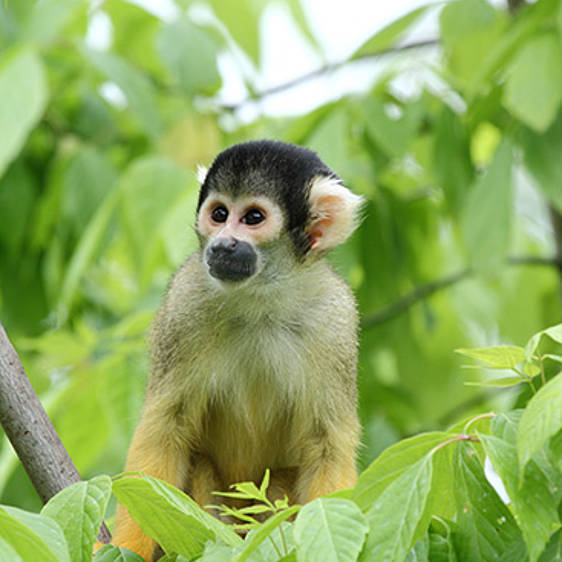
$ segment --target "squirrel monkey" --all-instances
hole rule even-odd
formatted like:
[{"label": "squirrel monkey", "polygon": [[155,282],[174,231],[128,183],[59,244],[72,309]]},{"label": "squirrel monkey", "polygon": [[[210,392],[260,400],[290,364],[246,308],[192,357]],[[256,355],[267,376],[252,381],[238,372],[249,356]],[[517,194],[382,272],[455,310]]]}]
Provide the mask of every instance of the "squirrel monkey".
[{"label": "squirrel monkey", "polygon": [[[362,198],[350,192],[313,151],[290,144],[271,141],[254,141],[236,145],[219,154],[207,173],[204,169],[195,224],[201,247],[174,274],[151,331],[151,369],[142,415],[129,450],[126,469],[158,477],[182,489],[202,506],[214,503],[212,491],[226,491],[231,483],[252,480],[259,484],[267,468],[271,469],[270,494],[288,497],[291,503],[304,503],[319,496],[355,485],[359,426],[356,409],[357,316],[354,298],[346,284],[334,273],[323,258],[329,250],[346,240],[355,228]],[[120,505],[114,543],[139,553],[149,562],[162,554],[152,538],[148,538]]]}]

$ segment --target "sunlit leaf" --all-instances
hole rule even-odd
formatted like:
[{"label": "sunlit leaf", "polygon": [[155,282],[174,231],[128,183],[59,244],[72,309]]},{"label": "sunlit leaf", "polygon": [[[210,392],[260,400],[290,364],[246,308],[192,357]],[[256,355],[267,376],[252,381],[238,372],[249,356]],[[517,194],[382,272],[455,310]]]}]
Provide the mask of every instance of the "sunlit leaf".
[{"label": "sunlit leaf", "polygon": [[137,554],[127,549],[111,545],[105,545],[97,551],[93,559],[93,562],[144,562],[143,558]]},{"label": "sunlit leaf", "polygon": [[530,459],[544,446],[545,442],[562,428],[562,373],[560,373],[539,389],[529,402],[523,414],[519,424],[517,440],[517,449],[520,465],[522,469]]},{"label": "sunlit leaf", "polygon": [[62,531],[55,521],[48,517],[25,511],[17,508],[6,506],[0,506],[0,538],[4,539],[17,553],[24,561],[65,562],[71,562],[66,541]]},{"label": "sunlit leaf", "polygon": [[486,173],[479,179],[469,192],[463,211],[463,234],[472,264],[477,269],[487,269],[499,266],[505,257],[509,247],[511,229],[512,173],[512,147],[510,143],[504,140],[500,145]]},{"label": "sunlit leaf", "polygon": [[87,481],[76,483],[64,489],[48,501],[40,513],[49,517],[58,523],[66,538],[69,552],[72,562],[91,562],[92,552],[111,492],[111,480],[109,476],[101,475]]},{"label": "sunlit leaf", "polygon": [[496,346],[484,348],[464,349],[456,349],[455,351],[460,354],[482,362],[488,367],[496,369],[512,369],[525,359],[524,348],[516,346],[505,346]]},{"label": "sunlit leaf", "polygon": [[30,131],[40,118],[46,105],[48,96],[47,85],[42,62],[34,51],[27,49],[20,49],[4,53],[0,60],[0,124],[0,131],[2,131],[2,141],[0,145],[0,177],[8,164],[21,150]]},{"label": "sunlit leaf", "polygon": [[554,34],[545,34],[525,43],[513,61],[504,92],[503,102],[514,115],[539,132],[545,131],[553,121],[559,109],[562,98],[562,50],[558,37]]},{"label": "sunlit leaf", "polygon": [[432,455],[426,455],[411,466],[387,487],[377,499],[366,514],[370,530],[364,547],[359,558],[360,562],[367,562],[373,560],[403,560],[411,547],[420,521],[424,515],[432,480]]},{"label": "sunlit leaf", "polygon": [[355,503],[347,500],[328,498],[319,498],[303,507],[295,522],[294,533],[299,560],[314,562],[334,562],[355,561],[362,547],[366,535],[369,528],[363,515]]},{"label": "sunlit leaf", "polygon": [[360,475],[359,480],[353,491],[352,498],[360,507],[364,511],[369,510],[374,502],[387,487],[436,446],[450,439],[455,434],[443,432],[430,432],[402,440],[388,448]]}]

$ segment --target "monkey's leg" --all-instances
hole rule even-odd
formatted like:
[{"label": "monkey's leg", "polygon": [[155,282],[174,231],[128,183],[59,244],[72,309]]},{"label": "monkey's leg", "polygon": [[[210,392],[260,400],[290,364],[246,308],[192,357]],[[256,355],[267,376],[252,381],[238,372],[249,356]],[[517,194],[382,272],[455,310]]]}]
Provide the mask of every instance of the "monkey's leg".
[{"label": "monkey's leg", "polygon": [[357,423],[354,419],[348,424],[343,424],[339,430],[326,431],[322,437],[310,437],[302,451],[302,459],[296,486],[296,502],[305,503],[323,495],[354,486],[357,480],[356,462],[355,464],[357,440]]},{"label": "monkey's leg", "polygon": [[[135,432],[129,451],[126,466],[126,471],[140,471],[148,475],[164,480],[181,489],[185,484],[187,477],[189,453],[185,442],[180,443],[170,436],[181,435],[180,430],[164,420],[164,414],[153,411],[153,416],[149,412],[145,412]],[[145,535],[123,506],[119,505],[117,512],[117,520],[113,543],[119,546],[127,548],[139,554],[148,562],[152,562],[156,549],[156,542],[151,538]]]}]

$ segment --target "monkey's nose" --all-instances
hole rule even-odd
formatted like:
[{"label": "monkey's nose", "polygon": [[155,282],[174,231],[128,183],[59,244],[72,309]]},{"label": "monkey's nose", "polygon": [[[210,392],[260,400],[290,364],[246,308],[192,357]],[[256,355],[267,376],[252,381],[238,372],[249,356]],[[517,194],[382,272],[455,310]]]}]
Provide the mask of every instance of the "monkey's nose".
[{"label": "monkey's nose", "polygon": [[229,254],[233,253],[236,249],[238,244],[238,240],[232,237],[230,238],[219,238],[215,240],[212,244],[210,248],[211,252],[215,254],[223,253],[224,254]]}]

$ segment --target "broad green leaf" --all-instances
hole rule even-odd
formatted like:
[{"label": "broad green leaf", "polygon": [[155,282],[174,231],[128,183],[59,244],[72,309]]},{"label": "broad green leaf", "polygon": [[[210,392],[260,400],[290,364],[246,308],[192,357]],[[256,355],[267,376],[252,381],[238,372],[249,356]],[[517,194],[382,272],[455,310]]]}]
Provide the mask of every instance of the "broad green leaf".
[{"label": "broad green leaf", "polygon": [[486,479],[477,454],[473,447],[465,443],[459,443],[455,452],[454,467],[456,484],[457,524],[454,540],[458,558],[464,562],[476,562],[500,559],[504,553],[511,550],[515,544],[524,553],[521,534],[513,517]]},{"label": "broad green leaf", "polygon": [[23,38],[28,41],[36,41],[46,42],[55,37],[61,30],[69,20],[76,16],[77,12],[81,11],[84,18],[87,5],[86,0],[40,0],[35,3],[22,31]]},{"label": "broad green leaf", "polygon": [[363,105],[368,133],[386,154],[390,158],[399,158],[407,152],[417,132],[423,117],[423,106],[421,102],[405,104],[401,109],[403,113],[397,120],[388,116],[383,101],[373,97],[366,100]]},{"label": "broad green leaf", "polygon": [[454,433],[440,432],[431,432],[422,434],[402,440],[388,448],[360,475],[358,482],[353,491],[351,499],[357,503],[363,512],[368,511],[383,491],[394,481],[435,447],[453,437]]},{"label": "broad green leaf", "polygon": [[562,427],[562,372],[545,384],[530,400],[521,418],[518,429],[517,442],[517,449],[520,466],[524,467],[527,463],[545,444],[548,439],[557,433]]},{"label": "broad green leaf", "polygon": [[[531,562],[536,561],[548,540],[552,526],[558,518],[554,499],[550,493],[546,480],[534,462],[529,462],[526,468],[524,477],[521,485],[515,442],[511,443],[495,435],[479,435],[485,450],[493,465],[495,470],[504,484],[527,545]],[[492,431],[497,426],[496,418],[492,424]]]},{"label": "broad green leaf", "polygon": [[363,56],[373,55],[385,50],[397,44],[403,37],[410,27],[418,21],[423,16],[432,5],[426,5],[415,9],[394,21],[377,32],[357,49],[350,58],[352,59],[359,58]]},{"label": "broad green leaf", "polygon": [[[254,550],[252,554],[248,559],[249,562],[267,562],[284,560],[294,554],[294,562],[296,562],[296,555],[294,535],[293,531],[294,525],[286,521],[275,528],[272,532],[268,534],[266,539],[260,542],[258,548]],[[252,540],[253,535],[259,533],[261,529],[257,528],[250,531],[245,540]],[[291,554],[283,556],[287,552]],[[217,560],[217,562],[222,562],[222,560]],[[279,552],[282,555],[280,559]]]},{"label": "broad green leaf", "polygon": [[235,2],[225,2],[221,0],[211,0],[210,4],[219,20],[224,24],[234,39],[238,44],[250,57],[257,66],[260,60],[259,43],[259,31],[258,27],[260,15],[265,4],[264,0],[238,0]]},{"label": "broad green leaf", "polygon": [[469,193],[463,210],[462,227],[464,238],[472,264],[475,269],[488,269],[501,265],[508,251],[510,239],[512,206],[512,145],[505,139],[500,145],[486,173],[476,181]]},{"label": "broad green leaf", "polygon": [[552,339],[556,342],[562,344],[562,324],[558,324],[556,325],[541,331],[531,337],[525,347],[525,355],[528,361],[534,355],[536,351],[541,339],[543,335],[546,335]]},{"label": "broad green leaf", "polygon": [[474,170],[471,160],[468,136],[460,117],[451,110],[448,105],[444,104],[437,119],[436,130],[434,140],[434,154],[433,158],[436,178],[444,193],[449,209],[456,215],[460,210],[474,178]]},{"label": "broad green leaf", "polygon": [[60,318],[66,318],[71,307],[81,281],[102,243],[119,200],[119,193],[116,189],[108,194],[86,226],[66,269],[58,302]]},{"label": "broad green leaf", "polygon": [[123,92],[132,111],[143,126],[149,136],[154,138],[158,136],[162,129],[162,124],[157,108],[156,96],[152,86],[146,76],[134,68],[124,59],[114,54],[97,51],[83,47],[82,52],[85,59],[109,80],[115,83]]},{"label": "broad green leaf", "polygon": [[510,112],[538,132],[544,132],[552,123],[558,112],[562,98],[562,50],[559,39],[554,33],[546,33],[525,43],[514,59],[504,91],[503,102]]},{"label": "broad green leaf", "polygon": [[[136,160],[120,179],[119,188],[122,198],[123,221],[127,230],[135,259],[143,283],[148,281],[153,273],[151,265],[163,243],[163,237],[166,232],[166,223],[177,204],[184,208],[186,194],[190,193],[195,199],[198,188],[194,177],[168,159],[155,156]],[[187,225],[191,217],[185,217],[186,239],[188,238]],[[181,237],[181,232],[176,232],[174,236]]]},{"label": "broad green leaf", "polygon": [[452,528],[456,525],[451,521],[446,521],[442,519],[434,517],[431,522],[428,534],[429,544],[429,560],[432,562],[457,562],[458,560],[454,545]]},{"label": "broad green leaf", "polygon": [[550,128],[544,134],[538,134],[530,130],[524,130],[520,136],[524,152],[525,163],[528,169],[536,180],[538,186],[546,197],[555,205],[559,212],[562,212],[562,177],[562,160],[559,156],[562,151],[562,111],[560,111],[556,120]]},{"label": "broad green leaf", "polygon": [[127,549],[115,546],[116,545],[105,545],[97,551],[93,559],[93,562],[144,562],[143,558],[137,554]]},{"label": "broad green leaf", "polygon": [[427,536],[422,540],[418,540],[414,545],[407,555],[405,562],[429,562],[429,540]]},{"label": "broad green leaf", "polygon": [[68,544],[68,549],[72,562],[91,562],[93,546],[96,541],[98,532],[102,522],[111,492],[111,480],[109,476],[101,475],[88,481],[78,482],[64,489],[48,501],[41,511],[41,514],[50,517],[58,523],[64,534]]},{"label": "broad green leaf", "polygon": [[47,85],[43,65],[41,60],[34,51],[27,49],[20,49],[2,54],[0,61],[0,123],[0,131],[2,131],[2,141],[0,145],[0,177],[3,173],[10,161],[15,158],[22,148],[29,133],[42,116],[48,97]]},{"label": "broad green leaf", "polygon": [[[230,528],[206,512],[185,494],[170,484],[149,476],[133,477],[125,475],[113,481],[113,491],[118,501],[126,507],[133,518],[138,521],[145,533],[156,539],[166,553],[175,552],[188,556],[195,556],[202,553],[205,543],[215,537],[232,546],[238,546],[243,542]],[[154,512],[158,513],[160,517],[154,517]]]},{"label": "broad green leaf", "polygon": [[448,59],[449,67],[455,77],[466,87],[471,86],[469,93],[473,93],[473,81],[480,67],[484,65],[489,52],[501,37],[506,23],[505,18],[488,3],[484,0],[457,0],[446,5],[440,15],[440,26],[442,42]]},{"label": "broad green leaf", "polygon": [[484,381],[466,381],[464,384],[468,386],[493,387],[508,387],[515,386],[524,382],[525,382],[525,379],[521,377],[504,377],[502,378],[491,379]]},{"label": "broad green leaf", "polygon": [[481,361],[488,367],[499,369],[511,369],[515,367],[521,362],[525,360],[524,348],[516,346],[492,346],[494,347],[467,349],[455,349],[456,353]]},{"label": "broad green leaf", "polygon": [[359,558],[360,562],[366,562],[374,560],[404,560],[414,541],[416,533],[420,531],[418,527],[424,515],[432,480],[432,455],[426,455],[411,466],[389,485],[370,508],[366,515],[370,527],[365,546]]},{"label": "broad green leaf", "polygon": [[9,543],[0,536],[0,560],[3,560],[13,562],[26,562],[18,554],[15,549],[11,547]]},{"label": "broad green leaf", "polygon": [[206,546],[202,556],[196,560],[203,562],[231,562],[235,555],[236,550],[231,547],[226,546],[218,543],[208,542]]},{"label": "broad green leaf", "polygon": [[538,562],[562,562],[562,529],[558,529],[551,537],[544,551],[540,557]]},{"label": "broad green leaf", "polygon": [[347,500],[328,498],[319,498],[304,506],[297,517],[294,527],[294,536],[297,547],[297,560],[304,562],[326,562],[355,561],[362,547],[369,528],[364,516],[355,503]]},{"label": "broad green leaf", "polygon": [[66,541],[62,531],[55,521],[48,517],[25,511],[17,508],[6,506],[0,506],[0,537],[10,545],[24,561],[59,562],[71,562]]},{"label": "broad green leaf", "polygon": [[253,555],[264,541],[270,537],[274,530],[279,528],[282,524],[285,521],[300,510],[300,506],[291,506],[288,509],[281,511],[269,518],[261,525],[257,528],[252,530],[244,542],[244,546],[239,553],[233,560],[235,562],[243,562]]},{"label": "broad green leaf", "polygon": [[220,86],[221,82],[217,67],[218,46],[212,36],[204,29],[194,24],[188,18],[183,18],[162,27],[157,39],[157,46],[159,54],[172,76],[173,81],[178,83],[183,92],[190,97],[198,93],[212,95]]},{"label": "broad green leaf", "polygon": [[4,176],[0,178],[0,242],[10,251],[14,253],[20,252],[25,239],[26,230],[29,226],[28,222],[35,202],[35,185],[31,168],[20,160],[10,166]]}]

